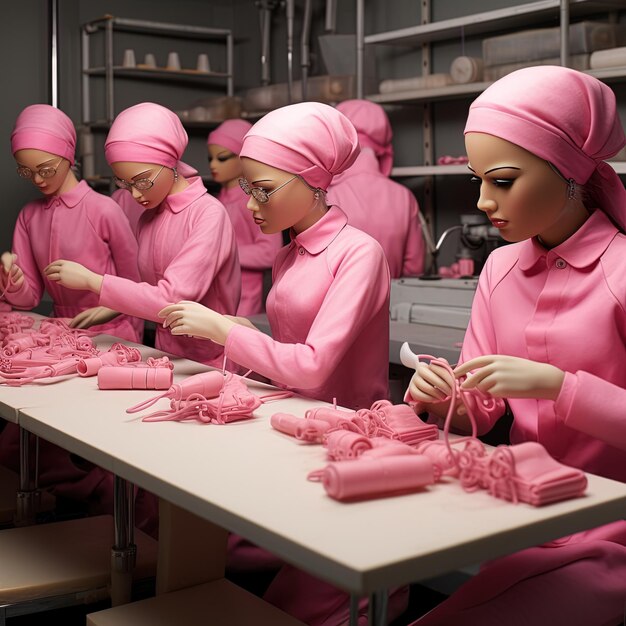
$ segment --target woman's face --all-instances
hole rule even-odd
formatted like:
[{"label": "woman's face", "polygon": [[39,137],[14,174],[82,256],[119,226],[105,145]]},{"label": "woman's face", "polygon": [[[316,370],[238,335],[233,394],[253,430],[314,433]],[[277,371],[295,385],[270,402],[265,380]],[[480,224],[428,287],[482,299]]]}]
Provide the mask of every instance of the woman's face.
[{"label": "woman's face", "polygon": [[[173,169],[157,164],[130,162],[117,162],[110,165],[114,176],[125,185],[116,183],[118,187],[125,188],[132,194],[134,200],[140,204],[146,209],[153,209],[160,205],[169,194],[174,183],[174,174]],[[152,186],[148,189],[138,189],[133,185],[146,180],[152,181]]]},{"label": "woman's face", "polygon": [[[260,188],[270,195],[267,203],[260,203],[250,194],[247,208],[252,211],[254,220],[264,234],[272,234],[291,228],[297,233],[302,232],[319,220],[326,208],[325,204],[315,199],[313,190],[308,187],[301,179],[286,171],[275,168],[246,157],[241,157],[243,176],[250,188]],[[277,188],[284,184],[282,188]]]},{"label": "woman's face", "polygon": [[478,209],[484,212],[506,241],[515,242],[539,235],[544,243],[554,246],[568,238],[580,224],[573,228],[573,216],[567,200],[567,184],[550,166],[545,160],[512,143],[497,137],[482,133],[468,133],[465,137],[466,148],[469,159],[469,168],[473,172],[472,181],[480,185],[480,194],[477,204]]},{"label": "woman's face", "polygon": [[[19,169],[23,168],[24,173],[28,176],[29,174],[27,170],[30,170],[30,181],[46,196],[51,196],[59,194],[63,191],[62,187],[67,178],[70,171],[70,164],[69,160],[51,153],[35,149],[23,149],[15,152],[14,157]],[[45,175],[43,177],[40,172]]]},{"label": "woman's face", "polygon": [[242,175],[242,166],[238,155],[225,147],[215,144],[208,144],[208,150],[209,164],[212,177],[215,182],[225,187],[230,188],[238,185],[238,180]]}]

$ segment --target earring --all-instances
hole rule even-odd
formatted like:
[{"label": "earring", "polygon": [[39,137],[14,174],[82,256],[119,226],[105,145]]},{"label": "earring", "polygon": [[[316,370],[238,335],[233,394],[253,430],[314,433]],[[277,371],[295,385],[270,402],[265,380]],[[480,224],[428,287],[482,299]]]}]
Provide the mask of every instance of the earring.
[{"label": "earring", "polygon": [[176,168],[172,168],[173,170],[174,178],[174,182],[177,182],[179,177],[179,176],[178,172]]},{"label": "earring", "polygon": [[574,199],[576,195],[576,184],[573,178],[568,179],[568,199]]},{"label": "earring", "polygon": [[314,194],[314,196],[315,200],[319,200],[320,196],[320,191],[318,190],[316,190]]}]

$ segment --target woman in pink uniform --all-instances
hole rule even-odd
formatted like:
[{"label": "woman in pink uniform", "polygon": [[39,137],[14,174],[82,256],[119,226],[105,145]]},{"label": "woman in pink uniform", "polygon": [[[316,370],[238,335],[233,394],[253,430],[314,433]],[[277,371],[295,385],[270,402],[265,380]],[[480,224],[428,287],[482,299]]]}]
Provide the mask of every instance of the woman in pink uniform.
[{"label": "woman in pink uniform", "polygon": [[238,156],[245,135],[252,126],[248,121],[237,119],[231,119],[225,121],[208,135],[209,162],[213,179],[222,186],[218,198],[226,208],[234,228],[241,268],[242,290],[237,315],[246,317],[264,312],[263,293],[263,284],[264,272],[270,269],[278,252],[283,244],[282,233],[265,234],[260,231],[247,207],[248,198],[243,192],[238,181],[242,174],[242,166]]},{"label": "woman in pink uniform", "polygon": [[[225,345],[226,354],[237,363],[270,378],[277,385],[317,399],[332,401],[353,409],[368,407],[376,400],[388,398],[389,272],[382,248],[372,237],[350,226],[340,208],[327,206],[324,193],[333,177],[351,165],[359,152],[356,130],[345,116],[326,104],[302,103],[284,107],[267,114],[246,134],[240,154],[245,178],[241,185],[250,196],[248,206],[261,232],[271,234],[290,228],[291,242],[279,252],[273,267],[273,285],[267,300],[267,310],[273,337],[269,337],[242,320],[229,319],[196,303],[172,304],[160,312],[173,335],[188,334],[208,338]],[[269,588],[264,598],[308,624],[334,626],[348,621],[348,595],[290,566],[284,564]],[[257,569],[272,560],[261,553],[241,555],[242,543],[231,543],[230,559],[242,570],[247,555],[249,567]],[[406,594],[395,594],[391,612],[399,613],[406,605]]]},{"label": "woman in pink uniform", "polygon": [[[482,271],[456,375],[472,374],[462,386],[476,388],[496,399],[494,410],[477,409],[479,433],[486,433],[503,414],[506,400],[514,416],[510,442],[539,441],[559,462],[616,480],[626,481],[626,271],[626,190],[617,175],[605,162],[626,144],[611,88],[591,76],[563,67],[544,66],[518,70],[493,84],[471,104],[465,134],[472,179],[481,186],[478,206],[511,244],[493,251]],[[532,625],[604,626],[622,623],[626,596],[626,522],[620,521],[535,547],[484,564],[479,574],[419,621],[418,625]],[[437,367],[421,364],[411,382],[406,398],[417,403],[416,409],[442,415],[448,404],[442,399],[449,388]],[[466,417],[456,410],[455,423],[460,428],[467,428]]]},{"label": "woman in pink uniform", "polygon": [[[126,191],[117,195],[118,203],[135,202],[142,206],[144,211],[137,225],[141,282],[90,271],[81,265],[60,259],[50,264],[45,271],[49,279],[71,289],[88,289],[99,295],[100,304],[149,320],[161,322],[158,313],[167,303],[181,299],[199,302],[225,315],[235,314],[239,301],[241,278],[233,229],[223,205],[207,193],[201,179],[192,168],[179,161],[187,145],[187,135],[178,117],[166,108],[154,103],[140,103],[121,112],[114,121],[105,143],[105,155],[114,173],[117,185]],[[158,349],[218,367],[222,367],[223,345],[185,336],[174,336],[158,324],[155,344]]]},{"label": "woman in pink uniform", "polygon": [[425,248],[417,201],[409,189],[389,178],[393,161],[392,132],[388,117],[381,105],[365,100],[348,100],[338,104],[337,108],[351,121],[357,130],[361,152],[352,166],[334,178],[328,190],[328,203],[339,206],[347,215],[349,224],[371,235],[381,244],[386,256],[392,278],[420,275],[423,271]]},{"label": "woman in pink uniform", "polygon": [[[53,300],[53,316],[71,318],[70,325],[116,336],[137,342],[142,340],[143,322],[100,305],[96,296],[88,290],[69,292],[46,278],[43,270],[52,260],[61,257],[83,264],[94,272],[107,273],[131,280],[138,280],[137,242],[119,205],[109,198],[92,190],[85,181],[78,181],[71,169],[74,163],[76,135],[72,121],[61,110],[46,104],[37,104],[26,107],[17,118],[11,138],[11,145],[19,176],[32,182],[45,197],[26,204],[20,213],[14,231],[12,253],[5,252],[2,257],[4,271],[0,272],[0,293],[6,288],[4,299],[16,309],[31,309],[39,305],[45,289]],[[7,286],[9,272],[12,279]]]}]

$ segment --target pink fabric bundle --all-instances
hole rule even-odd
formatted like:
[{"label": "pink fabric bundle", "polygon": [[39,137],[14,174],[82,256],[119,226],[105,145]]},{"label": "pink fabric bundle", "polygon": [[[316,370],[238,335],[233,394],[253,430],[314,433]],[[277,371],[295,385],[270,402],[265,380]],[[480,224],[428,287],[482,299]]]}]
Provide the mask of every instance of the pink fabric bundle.
[{"label": "pink fabric bundle", "polygon": [[374,437],[369,439],[371,446],[371,448],[362,452],[360,456],[364,459],[379,458],[388,456],[392,456],[412,454],[417,454],[416,448],[396,440],[389,439],[385,437]]},{"label": "pink fabric bundle", "polygon": [[372,444],[369,438],[360,434],[346,430],[334,430],[326,435],[324,444],[327,449],[328,458],[333,461],[354,460],[361,456],[366,451],[372,449]]},{"label": "pink fabric bundle", "polygon": [[118,365],[114,366],[108,365],[99,368],[97,373],[98,381],[98,388],[102,390],[141,389],[168,389],[172,383],[173,379],[173,372],[171,368],[167,366],[163,367],[137,367],[132,365]]},{"label": "pink fabric bundle", "polygon": [[320,420],[328,423],[332,429],[340,429],[349,430],[362,434],[366,434],[352,420],[356,412],[323,407],[323,408],[308,409],[305,413],[305,419],[311,419]]},{"label": "pink fabric bundle", "polygon": [[609,215],[622,231],[626,233],[626,190],[618,175],[605,161],[616,154],[626,143],[626,138],[617,112],[615,94],[609,86],[587,74],[560,66],[535,66],[512,72],[488,87],[471,105],[464,133],[480,132],[493,135],[515,144],[553,164],[566,179],[572,179],[582,185],[590,182],[599,202],[599,207]]},{"label": "pink fabric bundle", "polygon": [[417,455],[404,455],[375,459],[360,459],[354,463],[333,462],[328,464],[322,471],[321,478],[324,488],[329,496],[340,501],[364,499],[398,495],[413,492],[435,482],[432,464],[428,458]]},{"label": "pink fabric bundle", "polygon": [[287,434],[299,440],[309,443],[322,443],[325,433],[331,428],[331,424],[326,421],[311,418],[307,419],[300,418],[294,415],[283,413],[276,413],[271,416],[270,421],[271,426],[282,433]]},{"label": "pink fabric bundle", "polygon": [[336,105],[336,109],[344,114],[353,124],[357,132],[361,148],[371,148],[378,159],[380,172],[386,176],[390,175],[393,163],[392,130],[387,114],[381,105],[367,100],[353,99],[343,101]]},{"label": "pink fabric bundle", "polygon": [[105,142],[105,155],[108,163],[123,162],[133,162],[154,164],[176,169],[184,177],[197,175],[197,171],[180,160],[188,144],[188,136],[178,116],[163,106],[150,102],[144,102],[125,109],[114,120]]},{"label": "pink fabric bundle", "polygon": [[356,130],[350,121],[341,113],[331,106],[315,102],[303,102],[276,109],[268,113],[257,122],[253,126],[245,136],[240,153],[240,157],[247,157],[268,165],[300,176],[312,187],[326,190],[334,176],[341,173],[352,165],[360,150]]},{"label": "pink fabric bundle", "polygon": [[485,466],[484,480],[491,495],[516,502],[521,501],[535,506],[539,506],[584,495],[587,485],[586,474],[579,469],[566,466],[552,458],[539,442],[526,442],[510,446],[499,446],[490,456]]},{"label": "pink fabric bundle", "polygon": [[65,158],[73,165],[75,161],[76,132],[73,124],[69,117],[58,109],[47,104],[36,104],[27,107],[20,113],[16,121],[11,137],[11,148],[13,154],[22,149],[35,149]]},{"label": "pink fabric bundle", "polygon": [[223,122],[214,130],[208,136],[207,145],[218,145],[226,148],[236,155],[240,153],[243,143],[244,136],[252,128],[252,124],[242,119],[228,119]]},{"label": "pink fabric bundle", "polygon": [[385,400],[376,403],[368,410],[361,410],[357,412],[359,417],[368,416],[374,427],[369,427],[368,432],[373,432],[379,436],[383,436],[398,440],[409,445],[414,446],[423,441],[438,439],[438,429],[436,425],[423,422],[408,405],[404,404],[395,405]]},{"label": "pink fabric bundle", "polygon": [[101,367],[106,366],[126,365],[127,364],[141,361],[141,354],[137,348],[129,347],[120,343],[114,343],[107,352],[97,357],[93,357],[84,359],[80,359],[77,365],[77,372],[82,377],[87,377],[96,375]]}]

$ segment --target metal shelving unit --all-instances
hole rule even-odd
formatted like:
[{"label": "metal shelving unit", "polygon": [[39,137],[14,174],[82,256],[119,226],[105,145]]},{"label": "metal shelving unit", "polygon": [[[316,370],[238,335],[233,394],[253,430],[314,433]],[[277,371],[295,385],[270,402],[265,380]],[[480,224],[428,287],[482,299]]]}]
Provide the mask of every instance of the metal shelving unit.
[{"label": "metal shelving unit", "polygon": [[[173,24],[123,18],[108,15],[82,25],[81,42],[82,64],[82,118],[85,125],[109,123],[115,118],[114,95],[114,83],[116,78],[166,81],[186,83],[205,84],[224,83],[227,96],[234,96],[233,51],[233,36],[231,30],[179,24]],[[115,31],[120,31],[203,41],[221,42],[225,45],[226,65],[226,72],[199,72],[195,70],[170,70],[163,68],[122,67],[113,64]],[[105,77],[105,120],[92,120],[91,107],[90,80],[95,77]],[[90,40],[92,35],[104,31],[104,66],[92,67],[90,63]]]}]

